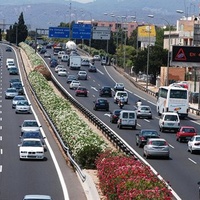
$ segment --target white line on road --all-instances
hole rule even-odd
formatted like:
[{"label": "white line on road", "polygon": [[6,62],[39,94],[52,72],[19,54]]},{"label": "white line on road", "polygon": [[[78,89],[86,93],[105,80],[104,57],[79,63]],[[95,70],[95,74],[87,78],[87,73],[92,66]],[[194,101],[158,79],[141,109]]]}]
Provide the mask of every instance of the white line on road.
[{"label": "white line on road", "polygon": [[141,127],[140,123],[139,125],[138,123],[137,126]]},{"label": "white line on road", "polygon": [[2,141],[2,136],[0,136],[0,141]]},{"label": "white line on road", "polygon": [[0,165],[0,172],[2,172],[2,165]]},{"label": "white line on road", "polygon": [[195,164],[197,164],[197,162],[196,162],[190,158],[187,159],[189,160]]},{"label": "white line on road", "polygon": [[155,119],[161,119],[159,117],[155,117]]},{"label": "white line on road", "polygon": [[144,121],[149,122],[151,122],[149,120],[145,119],[144,120]]},{"label": "white line on road", "polygon": [[0,153],[2,156],[3,152],[3,149],[0,149]]},{"label": "white line on road", "polygon": [[98,68],[97,71],[103,75],[104,75],[103,71],[102,73]]},{"label": "white line on road", "polygon": [[94,78],[93,81],[94,82],[95,82]]},{"label": "white line on road", "polygon": [[173,147],[170,143],[169,145],[170,147],[174,149],[174,145]]}]

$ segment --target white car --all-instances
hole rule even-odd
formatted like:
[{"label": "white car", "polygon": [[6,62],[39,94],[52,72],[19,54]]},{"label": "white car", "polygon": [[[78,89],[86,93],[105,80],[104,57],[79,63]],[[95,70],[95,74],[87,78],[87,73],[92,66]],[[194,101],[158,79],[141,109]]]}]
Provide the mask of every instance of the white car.
[{"label": "white car", "polygon": [[40,127],[41,127],[37,122],[36,120],[24,120],[21,126],[20,125],[21,129],[21,133],[23,134],[23,132],[30,131],[40,131]]},{"label": "white car", "polygon": [[29,113],[30,115],[31,111],[31,106],[27,100],[19,100],[16,105],[15,110],[15,112],[16,114],[21,113]]},{"label": "white car", "polygon": [[180,128],[180,120],[179,115],[175,112],[163,112],[159,120],[159,127],[161,132],[164,132],[166,130],[172,130],[177,133]]},{"label": "white car", "polygon": [[67,70],[64,68],[60,69],[58,71],[58,76],[67,76]]},{"label": "white car", "polygon": [[126,103],[127,105],[128,101],[128,92],[124,91],[117,91],[114,96],[114,102],[117,103],[118,103],[119,100],[122,95],[124,99],[124,103]]},{"label": "white car", "polygon": [[100,61],[101,59],[100,55],[94,55],[93,58],[95,61]]},{"label": "white car", "polygon": [[196,151],[200,151],[200,135],[195,135],[197,136],[193,136],[188,142],[188,151],[192,153],[191,154],[195,152]]},{"label": "white car", "polygon": [[5,92],[5,99],[12,99],[16,96],[18,95],[18,90],[17,92],[16,88],[8,88]]},{"label": "white car", "polygon": [[122,83],[116,83],[114,87],[114,90],[117,91],[124,91],[124,84]]},{"label": "white car", "polygon": [[55,72],[57,72],[61,69],[65,69],[67,68],[63,65],[60,65],[60,64],[55,67]]},{"label": "white car", "polygon": [[69,86],[71,90],[72,89],[75,89],[79,87],[80,85],[80,81],[74,80],[73,79]]},{"label": "white car", "polygon": [[80,80],[87,80],[87,72],[85,71],[79,71],[77,75],[77,79]]},{"label": "white car", "polygon": [[23,139],[22,143],[18,145],[19,147],[19,154],[20,160],[23,159],[44,159],[44,148],[42,143],[40,139],[34,138],[25,138],[27,139]]},{"label": "white car", "polygon": [[62,58],[62,55],[66,54],[65,51],[59,51],[58,54],[58,58]]}]

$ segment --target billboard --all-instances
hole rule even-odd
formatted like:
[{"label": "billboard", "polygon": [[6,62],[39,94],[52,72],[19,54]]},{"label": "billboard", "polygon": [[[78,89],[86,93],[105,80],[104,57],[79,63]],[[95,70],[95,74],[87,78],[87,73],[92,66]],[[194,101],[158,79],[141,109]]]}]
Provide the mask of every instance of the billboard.
[{"label": "billboard", "polygon": [[191,66],[200,67],[200,47],[194,46],[173,46],[172,49],[172,53],[171,64],[182,66]]},{"label": "billboard", "polygon": [[109,26],[96,26],[94,27],[93,28],[93,32],[92,39],[99,40],[110,40],[111,34],[111,27]]},{"label": "billboard", "polygon": [[155,42],[156,38],[156,33],[155,26],[153,25],[147,25],[143,26],[139,26],[138,29],[138,41],[147,42],[149,41],[149,38],[151,42]]}]

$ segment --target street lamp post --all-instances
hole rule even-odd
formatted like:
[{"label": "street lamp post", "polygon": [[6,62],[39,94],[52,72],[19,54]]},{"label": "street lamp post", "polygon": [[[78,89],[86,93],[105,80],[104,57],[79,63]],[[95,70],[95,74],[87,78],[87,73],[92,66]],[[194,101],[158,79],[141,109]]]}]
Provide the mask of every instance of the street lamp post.
[{"label": "street lamp post", "polygon": [[170,85],[169,84],[169,74],[170,60],[170,51],[171,37],[171,28],[170,24],[166,19],[162,18],[162,20],[164,20],[168,25],[169,29],[168,44],[168,50],[167,63],[167,67],[166,82],[166,86]]},{"label": "street lamp post", "polygon": [[[148,30],[149,28],[148,32],[149,34],[148,35],[148,39],[147,54],[147,68],[146,75],[147,73],[146,82],[146,90],[148,90],[148,83],[149,69],[149,63],[150,49],[150,24],[148,24]],[[148,15],[148,17],[152,18],[155,16],[151,15]]]}]

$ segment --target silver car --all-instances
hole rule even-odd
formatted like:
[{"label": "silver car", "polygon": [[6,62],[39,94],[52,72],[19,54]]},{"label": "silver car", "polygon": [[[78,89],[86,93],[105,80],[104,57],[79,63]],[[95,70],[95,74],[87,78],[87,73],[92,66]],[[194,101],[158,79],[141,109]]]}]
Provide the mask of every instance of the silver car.
[{"label": "silver car", "polygon": [[149,139],[148,139],[147,143],[144,147],[143,151],[143,155],[147,158],[152,157],[150,156],[155,157],[167,157],[165,158],[169,159],[170,153],[169,146],[165,139],[159,138],[151,138]]},{"label": "silver car", "polygon": [[24,120],[21,126],[20,125],[21,129],[21,134],[23,134],[23,132],[28,131],[40,131],[40,127],[41,127],[37,122],[36,120]]},{"label": "silver car", "polygon": [[18,95],[18,91],[14,88],[8,88],[5,92],[5,99],[12,99],[16,96]]},{"label": "silver car", "polygon": [[147,118],[152,119],[152,114],[150,106],[142,105],[138,107],[137,110],[137,118]]},{"label": "silver car", "polygon": [[15,108],[17,103],[22,100],[26,100],[25,96],[19,95],[18,95],[14,97],[12,101],[12,108]]},{"label": "silver car", "polygon": [[17,102],[15,109],[15,113],[18,113],[16,114],[21,113],[29,113],[30,115],[31,111],[31,107],[29,106],[31,106],[27,100],[21,100]]}]

